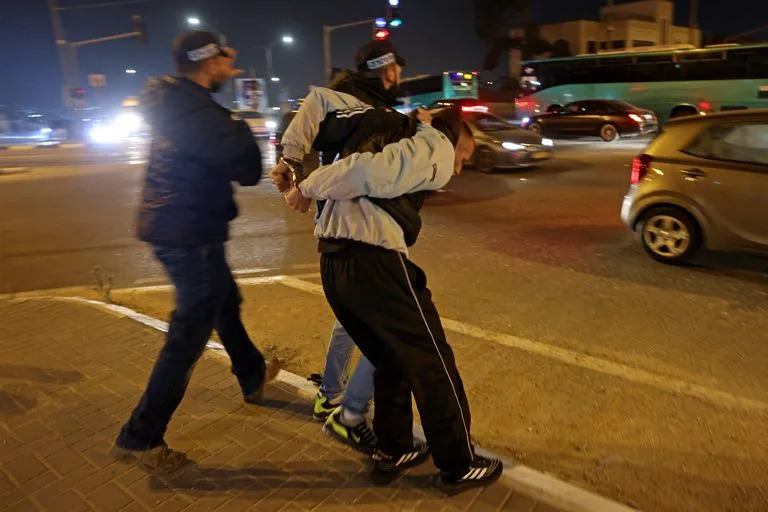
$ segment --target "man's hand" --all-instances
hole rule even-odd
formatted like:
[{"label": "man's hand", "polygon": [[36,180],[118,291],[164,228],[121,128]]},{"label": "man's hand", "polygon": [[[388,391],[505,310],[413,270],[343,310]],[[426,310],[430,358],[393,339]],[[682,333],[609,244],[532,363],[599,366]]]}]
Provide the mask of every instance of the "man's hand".
[{"label": "man's hand", "polygon": [[431,125],[432,121],[432,116],[430,112],[424,109],[419,108],[416,115],[418,121],[425,124]]},{"label": "man's hand", "polygon": [[288,206],[296,212],[305,213],[308,211],[311,203],[311,198],[305,198],[297,187],[292,187],[289,192],[285,193],[285,201]]},{"label": "man's hand", "polygon": [[238,69],[234,68],[234,64],[237,56],[237,52],[234,48],[226,47],[222,49],[224,50],[225,67],[224,71],[229,79],[244,74],[244,69]]},{"label": "man's hand", "polygon": [[270,179],[280,192],[286,192],[291,187],[292,183],[291,170],[289,166],[282,162],[279,162],[270,172]]}]

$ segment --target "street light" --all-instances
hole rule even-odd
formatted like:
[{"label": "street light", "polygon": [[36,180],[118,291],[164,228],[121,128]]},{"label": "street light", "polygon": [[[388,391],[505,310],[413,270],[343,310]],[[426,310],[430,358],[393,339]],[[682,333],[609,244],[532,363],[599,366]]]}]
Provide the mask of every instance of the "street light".
[{"label": "street light", "polygon": [[199,18],[194,16],[192,16],[187,18],[187,24],[191,26],[199,26],[201,22]]},{"label": "street light", "polygon": [[138,72],[134,69],[130,68],[128,69],[126,69],[125,72],[127,74],[135,74]]},{"label": "street light", "polygon": [[[277,44],[281,43],[286,45],[290,45],[294,42],[294,38],[288,34],[283,34],[279,40],[276,40],[264,47],[265,51],[265,56],[267,68],[267,75],[272,82],[279,82],[281,78],[274,76],[273,67],[272,50]],[[269,87],[265,92],[267,101],[269,104]]]}]

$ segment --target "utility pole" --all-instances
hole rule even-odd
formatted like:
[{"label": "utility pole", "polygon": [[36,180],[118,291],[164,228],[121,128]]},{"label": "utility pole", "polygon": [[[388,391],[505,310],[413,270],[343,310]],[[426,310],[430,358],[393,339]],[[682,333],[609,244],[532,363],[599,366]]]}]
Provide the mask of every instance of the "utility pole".
[{"label": "utility pole", "polygon": [[[611,13],[608,13],[607,17],[606,15],[608,25],[606,27],[606,51],[612,51],[612,33],[614,28],[611,24]],[[607,4],[606,7],[611,8],[614,4],[613,0],[607,0]]]},{"label": "utility pole", "polygon": [[698,26],[698,0],[690,0],[690,18],[689,22],[690,34],[690,43],[697,46],[696,33]]},{"label": "utility pole", "polygon": [[68,41],[65,36],[59,12],[65,10],[112,6],[124,3],[134,3],[133,1],[94,5],[85,5],[70,7],[59,7],[58,0],[47,0],[50,15],[55,38],[55,42],[58,49],[64,85],[62,93],[65,105],[72,107],[72,98],[70,94],[70,89],[79,87],[80,83],[79,67],[77,57],[77,49],[83,46],[128,38],[138,38],[142,43],[146,43],[146,33],[144,23],[140,16],[133,16],[131,20],[134,26],[134,31],[104,37],[78,41]]},{"label": "utility pole", "polygon": [[69,89],[78,85],[72,72],[72,66],[73,62],[72,55],[73,51],[68,42],[66,41],[60,17],[57,0],[48,0],[48,5],[52,24],[61,67],[63,81],[62,98],[65,104],[70,104]]},{"label": "utility pole", "polygon": [[344,28],[369,24],[376,22],[374,17],[370,19],[363,20],[337,25],[323,25],[323,43],[324,65],[326,83],[330,81],[332,77],[331,50],[331,35],[333,31]]}]

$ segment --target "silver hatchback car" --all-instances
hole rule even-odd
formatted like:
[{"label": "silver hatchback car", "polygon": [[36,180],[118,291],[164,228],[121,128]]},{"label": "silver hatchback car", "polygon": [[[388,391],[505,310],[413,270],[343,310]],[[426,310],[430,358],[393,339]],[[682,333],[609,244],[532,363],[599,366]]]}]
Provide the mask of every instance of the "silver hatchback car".
[{"label": "silver hatchback car", "polygon": [[679,264],[691,259],[701,247],[721,251],[751,251],[768,253],[768,109],[717,113],[713,115],[685,117],[668,122],[661,133],[632,164],[630,189],[623,202],[622,219],[629,228],[638,232],[642,246],[651,257],[663,263]]}]

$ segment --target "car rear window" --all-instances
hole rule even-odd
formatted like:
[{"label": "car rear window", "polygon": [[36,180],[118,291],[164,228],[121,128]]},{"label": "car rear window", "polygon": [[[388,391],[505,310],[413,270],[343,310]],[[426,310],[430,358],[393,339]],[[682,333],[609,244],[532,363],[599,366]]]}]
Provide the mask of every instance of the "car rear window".
[{"label": "car rear window", "polygon": [[711,126],[694,139],[692,143],[683,151],[687,153],[704,158],[728,161],[751,163],[763,165],[768,165],[768,123],[744,123],[742,124],[728,124]]}]

